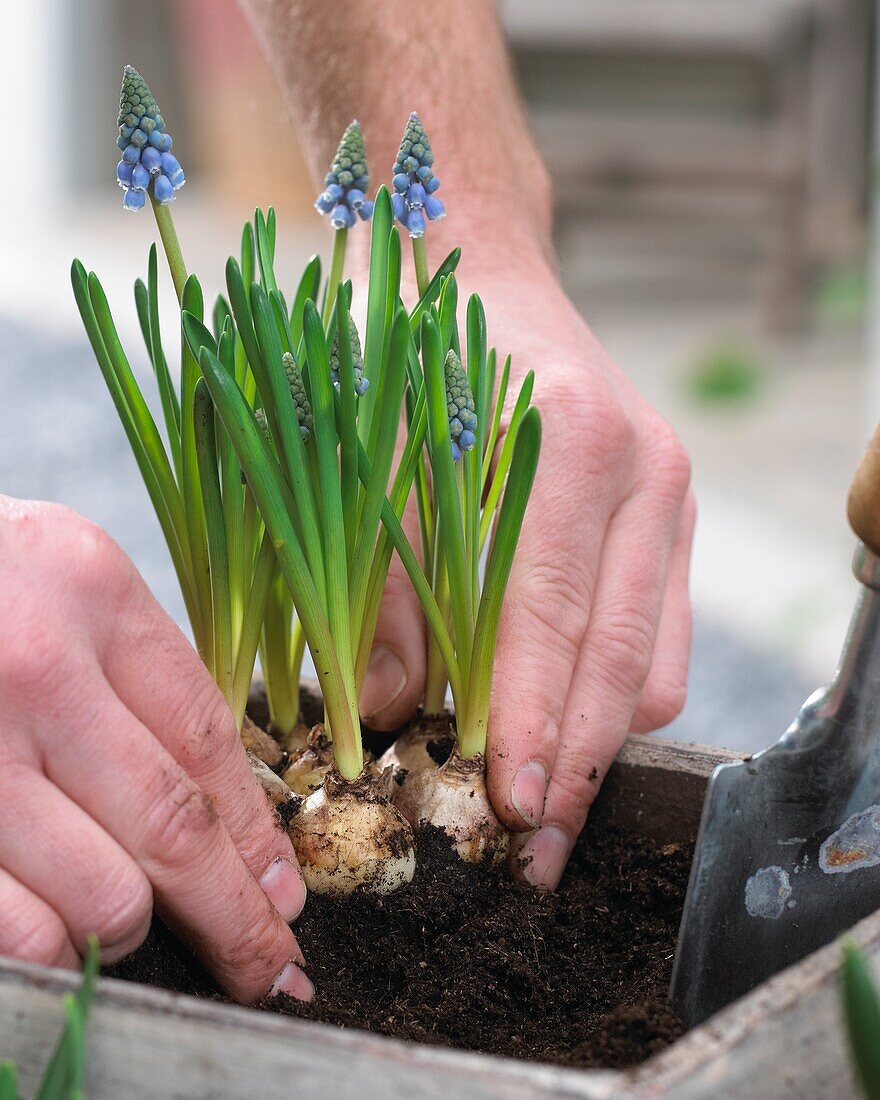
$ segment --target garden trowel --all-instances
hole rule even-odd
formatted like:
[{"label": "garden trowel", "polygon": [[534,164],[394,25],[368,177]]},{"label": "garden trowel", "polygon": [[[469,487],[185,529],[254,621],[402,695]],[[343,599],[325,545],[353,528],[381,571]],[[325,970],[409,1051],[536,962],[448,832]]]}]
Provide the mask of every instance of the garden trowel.
[{"label": "garden trowel", "polygon": [[711,777],[703,811],[678,940],[670,992],[672,1004],[688,1025],[695,1025],[775,973],[823,945],[880,906],[880,431],[878,427],[853,481],[848,504],[849,523],[860,540],[852,565],[860,590],[834,680],[809,698],[789,728],[775,744],[744,761],[720,765]]}]

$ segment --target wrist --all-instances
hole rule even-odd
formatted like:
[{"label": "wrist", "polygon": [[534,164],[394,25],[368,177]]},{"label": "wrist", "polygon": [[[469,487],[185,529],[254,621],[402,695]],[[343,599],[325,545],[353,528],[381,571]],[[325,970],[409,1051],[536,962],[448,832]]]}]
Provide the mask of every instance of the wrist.
[{"label": "wrist", "polygon": [[[558,284],[558,274],[549,226],[551,219],[526,218],[509,203],[475,202],[472,194],[463,205],[448,197],[449,216],[428,224],[424,237],[429,271],[433,274],[448,254],[455,248],[461,248],[461,257],[456,272],[461,294],[466,295],[475,291],[483,296],[490,285],[494,291],[506,287],[513,291],[515,285]],[[369,268],[370,226],[363,226],[350,235],[346,263],[347,274],[358,280],[365,278]],[[395,222],[401,236],[402,256],[402,290],[405,301],[415,300],[412,295],[415,285],[412,255],[412,241],[404,227]]]}]

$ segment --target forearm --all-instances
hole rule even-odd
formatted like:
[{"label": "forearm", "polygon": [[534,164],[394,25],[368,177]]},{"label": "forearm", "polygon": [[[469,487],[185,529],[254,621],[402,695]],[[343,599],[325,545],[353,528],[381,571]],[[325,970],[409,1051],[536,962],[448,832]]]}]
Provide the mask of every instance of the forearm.
[{"label": "forearm", "polygon": [[[497,250],[491,259],[466,245],[490,239],[503,245],[504,265],[520,255],[525,262],[547,264],[550,260],[551,198],[546,171],[528,133],[494,4],[488,0],[445,0],[440,5],[414,0],[402,7],[388,0],[340,0],[320,5],[310,0],[242,0],[279,80],[316,181],[321,182],[344,127],[355,117],[361,121],[367,141],[373,188],[390,181],[391,169],[409,112],[417,109],[425,122],[436,156],[437,171],[450,218],[431,225],[426,237],[431,263],[435,265],[454,244],[465,244],[461,270],[465,277],[487,263],[498,264]],[[353,234],[362,245],[367,234]]]}]

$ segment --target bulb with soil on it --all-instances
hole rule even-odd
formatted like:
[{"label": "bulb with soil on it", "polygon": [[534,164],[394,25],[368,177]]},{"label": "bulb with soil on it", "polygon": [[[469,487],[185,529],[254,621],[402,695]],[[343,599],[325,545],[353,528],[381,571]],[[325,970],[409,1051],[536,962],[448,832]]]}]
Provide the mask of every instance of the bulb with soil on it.
[{"label": "bulb with soil on it", "polygon": [[307,747],[312,729],[300,717],[295,726],[289,730],[272,729],[272,733],[283,749],[292,755]]},{"label": "bulb with soil on it", "polygon": [[283,757],[283,751],[281,746],[275,738],[268,732],[251,720],[249,716],[245,715],[241,726],[240,739],[247,752],[251,753],[273,770],[279,766]]},{"label": "bulb with soil on it", "polygon": [[379,771],[391,768],[393,781],[398,786],[403,786],[409,778],[424,770],[433,771],[447,760],[455,741],[455,734],[448,714],[423,717],[399,735],[378,760]]},{"label": "bulb with soil on it", "polygon": [[393,801],[395,806],[415,830],[425,821],[442,829],[450,836],[461,860],[473,863],[484,861],[501,862],[506,858],[510,844],[509,834],[496,815],[490,803],[486,784],[484,755],[479,752],[468,758],[463,757],[454,739],[444,761],[437,760],[440,743],[435,737],[418,747],[431,761],[431,766],[420,766],[402,776],[394,785]]},{"label": "bulb with soil on it", "polygon": [[305,799],[322,786],[326,775],[334,763],[332,742],[323,724],[319,723],[313,727],[304,746],[292,753],[290,761],[280,776],[293,793]]},{"label": "bulb with soil on it", "polygon": [[304,799],[291,821],[289,831],[307,887],[313,893],[347,896],[359,888],[384,896],[412,882],[416,864],[412,830],[404,817],[389,801],[381,778],[369,766],[355,780],[345,780],[334,767],[326,773],[322,787]]}]

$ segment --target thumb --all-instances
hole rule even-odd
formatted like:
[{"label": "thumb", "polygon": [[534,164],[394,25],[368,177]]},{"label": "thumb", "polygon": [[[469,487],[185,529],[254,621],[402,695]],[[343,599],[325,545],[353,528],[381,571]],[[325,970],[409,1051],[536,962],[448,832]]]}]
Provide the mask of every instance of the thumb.
[{"label": "thumb", "polygon": [[[426,670],[426,639],[424,618],[415,592],[396,551],[392,558],[384,592],[370,659],[360,697],[360,713],[364,722],[374,729],[391,730],[405,723],[414,713],[423,695]],[[420,546],[418,521],[415,505],[409,502],[401,523],[412,547]]]}]

